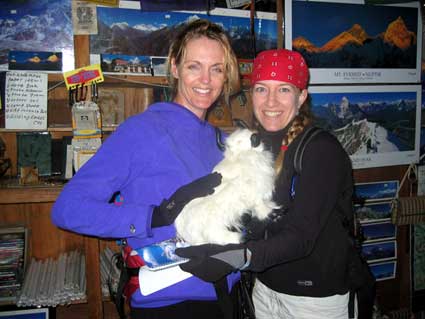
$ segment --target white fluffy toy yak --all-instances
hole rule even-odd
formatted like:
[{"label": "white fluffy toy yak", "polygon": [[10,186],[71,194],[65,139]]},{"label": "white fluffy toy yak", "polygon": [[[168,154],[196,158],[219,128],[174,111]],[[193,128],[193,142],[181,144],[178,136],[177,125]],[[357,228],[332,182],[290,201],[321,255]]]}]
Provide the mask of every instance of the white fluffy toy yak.
[{"label": "white fluffy toy yak", "polygon": [[250,212],[253,218],[263,221],[267,219],[269,215],[277,206],[272,200],[275,178],[275,172],[272,153],[264,149],[258,135],[247,129],[238,129],[226,138],[224,157],[222,161],[217,164],[213,171],[222,174],[222,180],[220,185],[216,187],[214,193],[208,196],[194,199],[185,206],[175,221],[178,238],[192,245],[198,245],[208,243],[222,244],[239,243],[243,240],[242,225],[242,215]]}]

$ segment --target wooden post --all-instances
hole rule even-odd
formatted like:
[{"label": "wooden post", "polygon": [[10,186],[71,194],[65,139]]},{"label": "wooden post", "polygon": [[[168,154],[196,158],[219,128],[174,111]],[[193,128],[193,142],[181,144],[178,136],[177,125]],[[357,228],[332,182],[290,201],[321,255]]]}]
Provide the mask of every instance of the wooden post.
[{"label": "wooden post", "polygon": [[[99,239],[86,236],[85,241],[86,275],[87,285],[87,299],[89,311],[89,319],[103,319],[103,308],[100,273],[99,248]],[[89,48],[89,35],[74,35],[75,68],[78,68],[90,65]]]},{"label": "wooden post", "polygon": [[[283,38],[284,30],[282,29],[283,21],[283,0],[278,0],[276,1],[277,21],[277,48],[279,49],[284,47]],[[285,27],[287,23],[287,21],[286,20],[285,23]]]}]

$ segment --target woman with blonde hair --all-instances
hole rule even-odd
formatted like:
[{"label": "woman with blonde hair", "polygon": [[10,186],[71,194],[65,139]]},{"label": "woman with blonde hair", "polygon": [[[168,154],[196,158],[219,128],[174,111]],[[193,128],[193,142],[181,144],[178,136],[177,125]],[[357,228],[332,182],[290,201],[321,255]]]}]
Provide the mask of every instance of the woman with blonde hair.
[{"label": "woman with blonde hair", "polygon": [[[124,260],[129,278],[123,291],[130,303],[131,318],[176,318],[223,318],[213,285],[194,276],[149,294],[142,294],[137,276],[139,268],[145,264],[137,253],[138,248],[175,237],[176,231],[173,222],[185,204],[194,198],[212,193],[222,178],[216,174],[209,174],[223,156],[216,140],[216,130],[205,119],[207,110],[220,98],[226,99],[239,89],[239,78],[237,61],[225,32],[217,25],[206,20],[195,20],[187,25],[176,37],[170,48],[168,59],[171,85],[173,89],[172,102],[159,102],[152,105],[144,112],[129,118],[108,138],[97,152],[66,185],[53,207],[52,220],[58,226],[79,233],[99,237],[124,239]],[[228,287],[232,288],[239,279],[239,274],[230,274],[227,279]],[[110,203],[111,197],[118,198]]]}]

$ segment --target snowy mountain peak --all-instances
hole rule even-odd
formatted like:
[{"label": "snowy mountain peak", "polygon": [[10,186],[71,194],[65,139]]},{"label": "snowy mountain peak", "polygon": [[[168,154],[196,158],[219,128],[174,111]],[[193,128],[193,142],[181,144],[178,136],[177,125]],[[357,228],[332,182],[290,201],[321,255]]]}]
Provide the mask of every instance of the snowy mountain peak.
[{"label": "snowy mountain peak", "polygon": [[129,28],[129,26],[127,22],[121,22],[117,23],[113,23],[110,27],[112,28],[116,27],[120,29],[125,30]]}]

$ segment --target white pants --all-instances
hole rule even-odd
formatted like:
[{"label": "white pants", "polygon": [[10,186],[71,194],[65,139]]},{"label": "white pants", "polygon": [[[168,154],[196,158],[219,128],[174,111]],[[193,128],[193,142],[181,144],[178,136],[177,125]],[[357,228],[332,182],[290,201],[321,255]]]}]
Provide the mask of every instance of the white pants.
[{"label": "white pants", "polygon": [[348,311],[349,293],[342,295],[335,295],[328,297],[311,297],[295,296],[279,293],[267,287],[257,279],[253,291],[253,300],[257,319],[348,319]]}]

